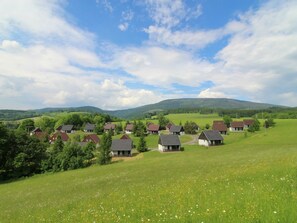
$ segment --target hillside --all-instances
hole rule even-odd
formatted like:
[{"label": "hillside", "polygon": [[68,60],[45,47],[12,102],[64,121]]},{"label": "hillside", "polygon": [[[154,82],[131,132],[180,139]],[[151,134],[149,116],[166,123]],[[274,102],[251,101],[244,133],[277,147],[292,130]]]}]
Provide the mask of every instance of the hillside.
[{"label": "hillside", "polygon": [[89,168],[52,174],[40,175],[10,183],[0,184],[0,216],[1,222],[144,222],[295,222],[297,218],[297,188],[296,165],[297,157],[296,142],[297,120],[276,120],[277,124],[274,128],[252,134],[237,133],[226,136],[225,145],[206,149],[195,145],[185,145],[185,151],[174,153],[160,153],[156,151],[148,152],[127,161],[118,162],[111,165],[101,166],[96,165]]},{"label": "hillside", "polygon": [[272,107],[281,107],[281,106],[263,103],[258,103],[246,101],[232,99],[220,98],[185,98],[181,99],[171,99],[162,101],[158,103],[154,104],[147,105],[131,109],[113,111],[109,113],[113,115],[122,118],[130,118],[139,117],[143,116],[146,112],[160,111],[172,109],[179,109],[206,108],[210,108],[233,109],[251,109],[255,110],[260,109],[266,109]]},{"label": "hillside", "polygon": [[258,103],[246,101],[232,99],[220,98],[184,98],[182,99],[171,99],[162,101],[154,104],[146,105],[134,108],[121,110],[110,111],[91,106],[74,107],[64,108],[47,108],[31,110],[24,111],[18,110],[0,110],[0,120],[14,120],[33,117],[40,116],[47,113],[54,112],[81,112],[100,113],[104,113],[121,118],[128,119],[139,118],[143,117],[145,113],[157,111],[162,111],[176,109],[210,108],[231,109],[249,109],[253,110],[262,109],[266,109],[272,107],[283,107],[276,105],[262,103]]}]

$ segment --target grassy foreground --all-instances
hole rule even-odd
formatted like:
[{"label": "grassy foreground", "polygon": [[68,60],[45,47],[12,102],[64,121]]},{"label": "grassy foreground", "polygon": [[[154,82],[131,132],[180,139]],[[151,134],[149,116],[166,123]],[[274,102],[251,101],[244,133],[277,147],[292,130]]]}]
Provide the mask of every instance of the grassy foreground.
[{"label": "grassy foreground", "polygon": [[239,133],[226,136],[226,145],[219,147],[208,148],[186,145],[184,152],[176,153],[161,153],[154,151],[145,153],[142,158],[113,164],[106,166],[94,166],[90,168],[60,173],[35,176],[24,180],[0,185],[0,222],[296,222],[297,216],[297,120],[276,120],[277,124],[275,128],[245,136]]}]

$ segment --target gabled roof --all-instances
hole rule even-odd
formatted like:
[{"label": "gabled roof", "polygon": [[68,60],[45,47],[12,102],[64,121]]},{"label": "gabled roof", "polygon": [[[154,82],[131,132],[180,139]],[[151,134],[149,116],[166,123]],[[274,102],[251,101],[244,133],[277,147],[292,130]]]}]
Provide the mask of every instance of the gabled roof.
[{"label": "gabled roof", "polygon": [[227,126],[223,123],[219,123],[221,122],[215,123],[215,121],[212,127],[213,130],[223,131],[227,131]]},{"label": "gabled roof", "polygon": [[93,142],[96,144],[98,144],[100,141],[99,137],[95,134],[88,134],[90,135],[86,135],[83,140],[83,142],[87,142],[91,140]]},{"label": "gabled roof", "polygon": [[215,130],[207,130],[203,131],[199,136],[198,139],[203,139],[204,137],[202,136],[205,136],[208,141],[217,140],[223,140],[223,138],[220,133],[219,131]]},{"label": "gabled roof", "polygon": [[120,139],[131,139],[128,135],[124,134]]},{"label": "gabled roof", "polygon": [[243,121],[235,121],[231,122],[231,125],[229,125],[233,128],[243,128],[244,126],[244,125]]},{"label": "gabled roof", "polygon": [[173,133],[177,133],[176,132],[178,133],[184,131],[183,126],[177,126],[173,125],[171,126],[169,131]]},{"label": "gabled roof", "polygon": [[111,150],[114,151],[131,151],[132,149],[132,140],[130,139],[116,139],[112,140]]},{"label": "gabled roof", "polygon": [[95,129],[95,125],[96,124],[86,123],[84,130],[90,131],[88,130],[94,130]]},{"label": "gabled roof", "polygon": [[159,131],[160,126],[156,124],[149,124],[147,128],[148,131]]},{"label": "gabled roof", "polygon": [[170,129],[173,124],[172,123],[168,123],[166,126],[166,128]]},{"label": "gabled roof", "polygon": [[132,124],[127,124],[125,130],[129,131],[133,131],[134,125]]},{"label": "gabled roof", "polygon": [[213,124],[225,124],[223,120],[215,120],[214,119]]},{"label": "gabled roof", "polygon": [[254,122],[254,120],[252,119],[244,119],[243,121],[244,125],[249,125],[249,126],[253,124]]},{"label": "gabled roof", "polygon": [[42,130],[38,127],[37,127],[31,132],[33,133],[42,132]]},{"label": "gabled roof", "polygon": [[71,131],[73,129],[73,125],[63,125],[61,129],[61,131]]},{"label": "gabled roof", "polygon": [[63,142],[64,141],[68,141],[69,137],[67,134],[68,133],[60,132],[56,132],[48,139],[53,142],[54,141],[57,139],[58,135],[60,135]]},{"label": "gabled roof", "polygon": [[178,145],[180,146],[181,144],[178,136],[176,135],[160,135],[159,140],[159,142],[158,143],[164,146],[173,146]]},{"label": "gabled roof", "polygon": [[116,126],[115,124],[111,123],[106,123],[104,126],[104,130],[114,130]]}]

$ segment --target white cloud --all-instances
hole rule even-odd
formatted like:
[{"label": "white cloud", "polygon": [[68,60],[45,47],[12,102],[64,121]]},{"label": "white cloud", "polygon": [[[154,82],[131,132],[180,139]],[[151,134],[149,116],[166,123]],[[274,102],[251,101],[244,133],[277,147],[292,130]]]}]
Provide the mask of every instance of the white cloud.
[{"label": "white cloud", "polygon": [[[50,1],[28,0],[25,1],[21,0],[9,1],[11,0],[2,0],[0,4],[0,36],[4,39],[10,39],[20,35],[32,42],[32,37],[36,38],[40,41],[44,41],[44,37],[48,41],[59,41],[65,44],[79,44],[83,43],[83,46],[93,46],[93,35],[90,33],[76,27],[65,20],[63,16],[65,13],[59,3],[62,2],[57,0]],[[25,35],[31,35],[29,37]]]},{"label": "white cloud", "polygon": [[212,90],[208,88],[204,90],[199,93],[198,97],[201,98],[227,98],[229,97],[225,94],[221,92],[212,91]]},{"label": "white cloud", "polygon": [[114,12],[113,11],[113,8],[109,0],[96,0],[96,4],[100,7],[102,6],[104,9],[110,13]]},{"label": "white cloud", "polygon": [[118,27],[121,31],[126,31],[128,29],[129,25],[126,21],[125,23],[120,24]]}]

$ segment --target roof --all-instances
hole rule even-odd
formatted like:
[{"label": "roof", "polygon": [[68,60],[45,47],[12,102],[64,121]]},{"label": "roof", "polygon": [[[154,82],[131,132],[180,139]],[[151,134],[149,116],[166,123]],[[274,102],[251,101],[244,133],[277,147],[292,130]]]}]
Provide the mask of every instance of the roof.
[{"label": "roof", "polygon": [[119,139],[129,139],[131,138],[127,135],[125,134]]},{"label": "roof", "polygon": [[244,126],[244,125],[243,121],[235,121],[231,122],[231,125],[230,126],[234,128],[243,128]]},{"label": "roof", "polygon": [[215,130],[207,130],[203,131],[199,136],[198,139],[202,138],[200,139],[202,139],[203,135],[207,138],[207,140],[211,141],[212,140],[223,140],[223,138],[220,133],[219,131]]},{"label": "roof", "polygon": [[73,125],[63,125],[61,129],[61,131],[71,131],[73,129]]},{"label": "roof", "polygon": [[227,126],[223,123],[217,122],[216,124],[215,121],[212,127],[213,130],[223,131],[227,131]]},{"label": "roof", "polygon": [[166,128],[170,129],[173,124],[171,123],[170,123],[166,125]]},{"label": "roof", "polygon": [[244,125],[249,125],[249,126],[253,124],[254,122],[254,120],[252,119],[244,119],[243,121]]},{"label": "roof", "polygon": [[104,126],[104,130],[114,130],[116,126],[115,124],[111,123],[106,123]]},{"label": "roof", "polygon": [[149,124],[147,128],[148,131],[159,131],[160,126],[156,124]]},{"label": "roof", "polygon": [[68,141],[69,137],[67,134],[68,133],[61,132],[57,132],[53,134],[49,139],[51,141],[55,141],[57,139],[58,135],[60,135],[63,142],[64,141]]},{"label": "roof", "polygon": [[100,141],[99,137],[95,134],[88,134],[90,135],[86,135],[83,140],[83,142],[86,142],[90,140],[96,144],[100,142]]},{"label": "roof", "polygon": [[38,127],[37,127],[31,132],[33,133],[42,132],[42,130]]},{"label": "roof", "polygon": [[172,132],[180,132],[184,131],[183,126],[177,126],[173,125],[171,126],[169,131]]},{"label": "roof", "polygon": [[86,131],[90,130],[94,130],[95,128],[95,124],[87,123],[86,124],[84,130],[88,130]]},{"label": "roof", "polygon": [[164,146],[169,146],[178,145],[180,146],[181,144],[178,136],[176,135],[160,135],[159,140],[159,142],[158,143]]},{"label": "roof", "polygon": [[132,140],[130,139],[116,139],[112,140],[111,150],[114,151],[128,151],[132,150]]},{"label": "roof", "polygon": [[133,131],[134,125],[132,124],[127,124],[125,130],[129,131]]},{"label": "roof", "polygon": [[213,124],[225,124],[223,120],[215,120],[214,119]]}]

